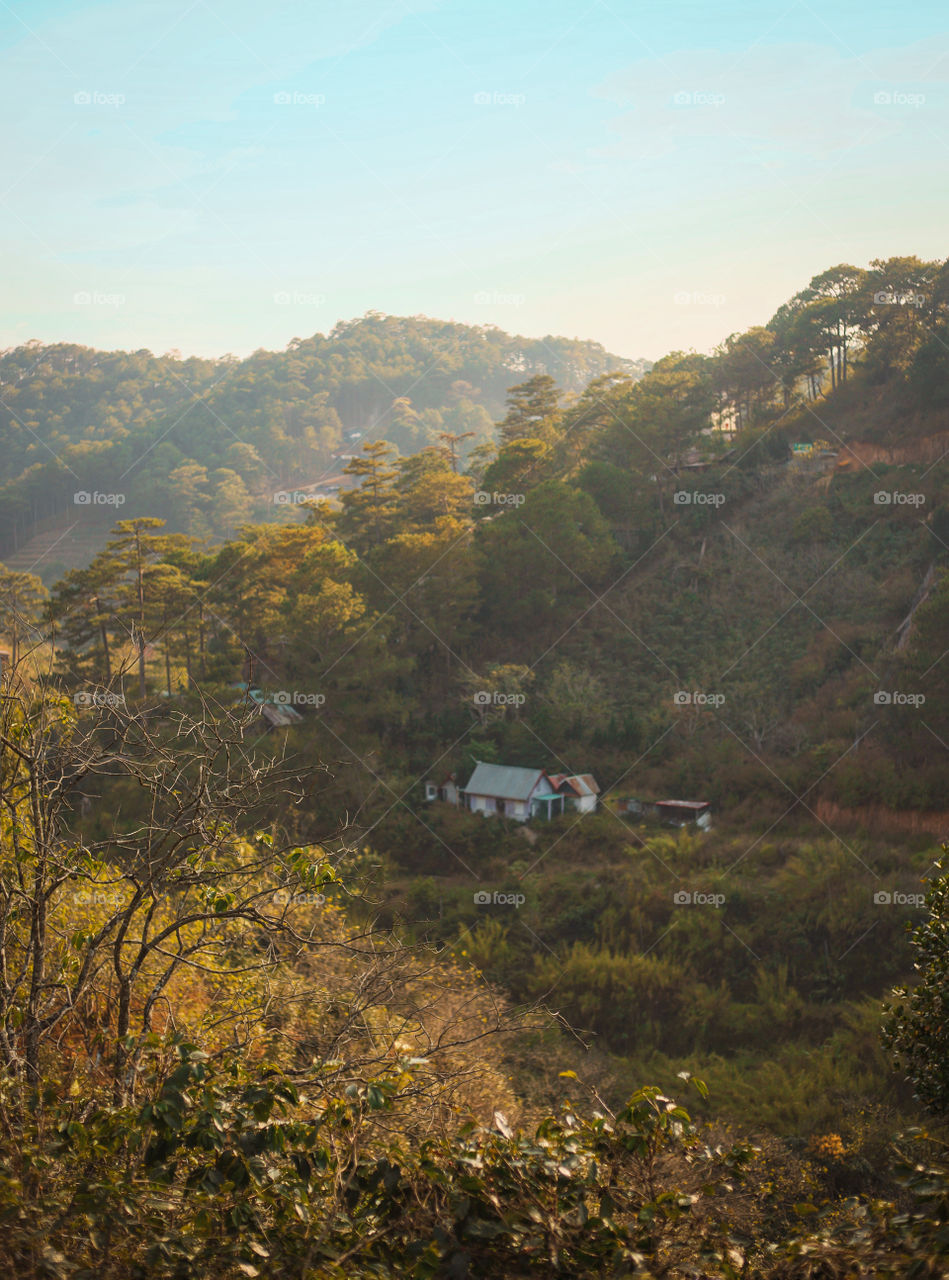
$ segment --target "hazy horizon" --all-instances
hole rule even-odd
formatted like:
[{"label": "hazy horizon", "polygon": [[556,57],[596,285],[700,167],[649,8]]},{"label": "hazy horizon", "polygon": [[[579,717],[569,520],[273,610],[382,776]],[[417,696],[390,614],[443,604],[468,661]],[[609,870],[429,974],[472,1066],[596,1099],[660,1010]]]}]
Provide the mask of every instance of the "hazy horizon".
[{"label": "hazy horizon", "polygon": [[1,93],[11,125],[6,141],[6,185],[0,198],[7,286],[0,345],[36,340],[216,357],[274,348],[371,311],[490,325],[531,338],[551,334],[598,341],[617,355],[654,360],[671,349],[710,350],[729,334],[763,322],[816,272],[836,263],[907,254],[942,258],[949,106],[946,16],[934,3],[892,12],[843,3],[818,14],[806,4],[720,7],[615,5],[457,3],[417,0],[396,11],[371,0],[328,11],[278,2],[263,12],[241,0],[220,11],[203,0],[124,7],[81,0],[38,0],[27,10],[0,10]]}]

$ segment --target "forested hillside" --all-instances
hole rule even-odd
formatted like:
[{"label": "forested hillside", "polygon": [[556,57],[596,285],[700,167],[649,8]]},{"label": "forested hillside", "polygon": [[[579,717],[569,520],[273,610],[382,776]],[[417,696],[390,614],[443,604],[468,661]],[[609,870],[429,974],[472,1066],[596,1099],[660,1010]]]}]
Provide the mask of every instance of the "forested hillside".
[{"label": "forested hillside", "polygon": [[[942,1164],[946,880],[934,879],[949,820],[946,787],[949,734],[949,265],[897,259],[822,272],[762,326],[731,337],[711,356],[677,352],[640,370],[519,367],[488,422],[454,418],[399,385],[432,432],[399,435],[379,391],[374,438],[354,445],[338,495],[288,504],[283,523],[237,521],[233,537],[204,541],[160,507],[117,520],[102,551],[46,588],[35,574],[3,571],[0,605],[9,656],[3,730],[6,917],[20,977],[0,999],[5,1051],[27,1085],[49,1085],[38,1111],[22,1101],[10,1131],[25,1137],[20,1180],[52,1131],[54,1162],[30,1185],[43,1219],[74,1243],[93,1219],[81,1274],[232,1274],[475,1276],[586,1274],[781,1277],[944,1274],[949,1196]],[[478,761],[596,778],[599,810],[521,822],[471,813],[425,791],[467,781]],[[711,803],[711,830],[663,828],[634,806],[671,798]],[[925,997],[901,996],[883,1047],[881,1003],[915,975],[907,925],[915,925]],[[117,1151],[137,1178],[114,1237],[102,1227],[124,1194],[108,1170]],[[42,1247],[0,1187],[18,1263]],[[703,1078],[688,1114],[667,1098],[683,1074]],[[100,1173],[77,1205],[60,1193],[88,1162]],[[929,1120],[936,1126],[891,1150],[896,1131]],[[225,1222],[241,1226],[217,1260],[213,1245]],[[87,443],[88,483],[105,492]]]},{"label": "forested hillside", "polygon": [[[276,518],[274,494],[339,473],[339,456],[358,448],[355,437],[390,439],[404,455],[436,442],[442,432],[459,436],[465,453],[490,437],[508,386],[522,375],[552,374],[566,391],[578,391],[594,377],[617,368],[640,374],[644,365],[608,354],[599,344],[559,338],[523,339],[494,328],[372,314],[338,325],[328,334],[296,340],[283,352],[259,351],[245,359],[208,360],[138,352],[102,352],[75,346],[30,344],[0,354],[0,431],[4,444],[0,467],[0,554],[14,550],[46,522],[59,518],[64,527],[96,523],[95,543],[101,547],[101,511],[114,515],[119,501],[124,515],[161,515],[173,529],[216,541],[231,535],[247,520]],[[74,493],[102,494],[101,505],[75,506]],[[76,567],[69,554],[70,536],[50,563]]]}]

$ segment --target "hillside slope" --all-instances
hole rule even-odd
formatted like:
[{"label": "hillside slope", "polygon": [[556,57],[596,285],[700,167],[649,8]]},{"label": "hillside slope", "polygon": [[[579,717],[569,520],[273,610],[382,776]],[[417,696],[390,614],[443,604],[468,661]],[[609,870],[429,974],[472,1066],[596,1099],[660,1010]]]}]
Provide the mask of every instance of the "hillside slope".
[{"label": "hillside slope", "polygon": [[[101,352],[75,346],[31,344],[0,354],[0,436],[5,444],[0,463],[0,556],[11,553],[37,532],[37,522],[73,516],[84,528],[89,512],[75,507],[74,494],[85,492],[124,515],[159,514],[178,530],[218,539],[232,535],[244,520],[274,518],[274,493],[317,482],[342,465],[338,456],[358,448],[358,441],[386,435],[406,455],[436,441],[441,431],[463,437],[462,452],[493,436],[493,421],[502,416],[505,392],[512,382],[540,373],[552,375],[565,392],[578,391],[593,378],[615,368],[638,377],[645,364],[612,355],[597,343],[553,337],[525,340],[495,328],[373,314],[337,325],[331,333],[293,341],[284,352],[259,351],[245,359],[205,360],[139,352]],[[62,562],[73,568],[80,562],[67,554]]]}]

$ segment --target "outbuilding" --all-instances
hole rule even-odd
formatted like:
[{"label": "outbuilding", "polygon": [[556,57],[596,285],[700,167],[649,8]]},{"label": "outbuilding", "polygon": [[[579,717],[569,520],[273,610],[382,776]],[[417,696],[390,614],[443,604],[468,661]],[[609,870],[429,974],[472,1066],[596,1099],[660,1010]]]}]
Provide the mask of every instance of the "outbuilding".
[{"label": "outbuilding", "polygon": [[565,797],[566,802],[578,812],[587,813],[595,811],[600,789],[592,774],[576,775],[550,774],[550,780],[555,790]]},{"label": "outbuilding", "polygon": [[457,776],[452,773],[443,776],[440,781],[430,780],[425,781],[425,799],[430,802],[438,800],[456,806],[460,804],[461,792],[457,785]]},{"label": "outbuilding", "polygon": [[681,827],[691,825],[695,825],[704,830],[711,828],[712,811],[710,802],[683,800],[646,801],[639,799],[631,798],[626,801],[626,811],[638,817],[656,820],[665,824]]}]

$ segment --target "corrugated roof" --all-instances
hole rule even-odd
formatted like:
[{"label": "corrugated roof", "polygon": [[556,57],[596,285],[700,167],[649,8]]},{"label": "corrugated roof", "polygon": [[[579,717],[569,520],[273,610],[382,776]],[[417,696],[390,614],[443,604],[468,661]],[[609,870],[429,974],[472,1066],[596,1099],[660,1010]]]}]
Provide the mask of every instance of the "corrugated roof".
[{"label": "corrugated roof", "polygon": [[478,762],[476,767],[467,785],[464,789],[466,793],[516,800],[527,800],[539,779],[545,775],[543,770]]},{"label": "corrugated roof", "polygon": [[569,785],[577,796],[598,795],[600,788],[591,774],[581,775],[549,774],[550,779],[553,786],[558,789],[565,783]]},{"label": "corrugated roof", "polygon": [[672,806],[677,808],[694,809],[701,809],[709,806],[709,802],[677,800],[663,800],[655,803],[662,806]]}]

